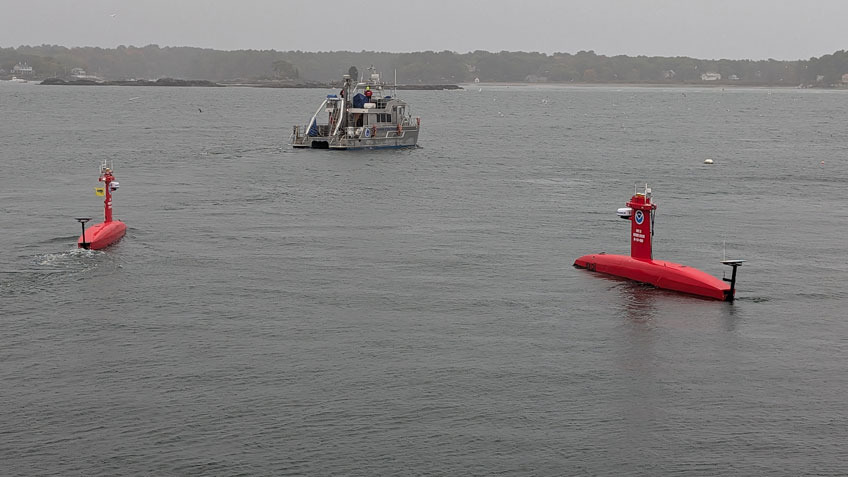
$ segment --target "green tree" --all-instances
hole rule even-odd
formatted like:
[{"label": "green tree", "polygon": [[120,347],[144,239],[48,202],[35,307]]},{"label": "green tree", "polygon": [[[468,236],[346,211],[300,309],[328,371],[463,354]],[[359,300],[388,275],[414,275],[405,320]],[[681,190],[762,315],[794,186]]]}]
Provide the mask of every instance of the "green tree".
[{"label": "green tree", "polygon": [[272,64],[276,78],[294,79],[298,77],[298,72],[296,68],[289,62],[284,60],[277,60]]}]

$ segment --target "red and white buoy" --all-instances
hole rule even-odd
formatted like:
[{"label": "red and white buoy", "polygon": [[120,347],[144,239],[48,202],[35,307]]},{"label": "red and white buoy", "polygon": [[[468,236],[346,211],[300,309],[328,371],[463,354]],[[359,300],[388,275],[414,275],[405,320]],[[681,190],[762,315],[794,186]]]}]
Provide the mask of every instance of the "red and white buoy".
[{"label": "red and white buoy", "polygon": [[618,209],[618,216],[631,221],[631,255],[627,256],[602,253],[582,256],[573,263],[575,267],[621,277],[652,285],[656,287],[726,301],[734,301],[736,273],[737,269],[745,260],[724,260],[720,262],[733,268],[732,279],[719,279],[700,270],[676,263],[652,259],[652,242],[654,215],[657,205],[651,201],[651,191],[646,184],[644,193],[635,192],[625,208]]},{"label": "red and white buoy", "polygon": [[78,240],[78,248],[97,250],[104,248],[114,243],[124,236],[126,229],[126,224],[117,220],[113,220],[112,211],[112,193],[119,188],[119,184],[115,179],[110,166],[104,161],[100,168],[100,174],[99,181],[104,183],[104,187],[100,188],[96,188],[97,196],[101,195],[105,196],[104,205],[104,222],[93,225],[86,230],[85,223],[92,219],[85,217],[76,218],[82,225],[82,234]]}]

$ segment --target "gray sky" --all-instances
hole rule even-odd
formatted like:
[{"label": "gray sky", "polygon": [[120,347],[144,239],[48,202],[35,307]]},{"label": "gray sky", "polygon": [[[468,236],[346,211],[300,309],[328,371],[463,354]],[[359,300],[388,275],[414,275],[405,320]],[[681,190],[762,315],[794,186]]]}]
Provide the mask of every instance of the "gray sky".
[{"label": "gray sky", "polygon": [[590,50],[607,55],[687,56],[705,59],[808,59],[848,48],[845,24],[848,19],[848,0],[789,1],[785,0],[506,0],[408,0],[376,2],[358,2],[329,0],[0,0],[0,47],[49,44],[113,48],[119,45],[193,46],[226,50],[261,49],[318,51],[341,50],[368,50],[402,52],[425,50],[467,52],[472,50],[562,52]]}]

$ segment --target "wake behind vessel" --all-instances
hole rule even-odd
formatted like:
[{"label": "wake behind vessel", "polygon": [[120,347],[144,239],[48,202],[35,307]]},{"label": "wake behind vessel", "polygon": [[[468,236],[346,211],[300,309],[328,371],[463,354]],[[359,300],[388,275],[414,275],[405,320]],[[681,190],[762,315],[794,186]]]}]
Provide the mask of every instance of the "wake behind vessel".
[{"label": "wake behind vessel", "polygon": [[370,149],[416,147],[420,127],[420,118],[412,118],[408,103],[392,95],[384,95],[385,84],[380,80],[380,76],[372,66],[370,76],[366,81],[356,82],[348,75],[343,75],[343,86],[339,94],[330,94],[321,104],[306,126],[294,126],[291,138],[291,146],[295,148],[338,149]]}]

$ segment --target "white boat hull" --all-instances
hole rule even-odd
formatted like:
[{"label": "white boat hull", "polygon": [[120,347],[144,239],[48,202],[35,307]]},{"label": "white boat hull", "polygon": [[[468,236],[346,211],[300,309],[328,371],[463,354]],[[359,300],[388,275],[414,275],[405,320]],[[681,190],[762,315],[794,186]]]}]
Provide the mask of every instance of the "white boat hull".
[{"label": "white boat hull", "polygon": [[395,132],[388,133],[385,137],[366,137],[356,138],[340,137],[342,138],[317,136],[313,137],[308,136],[299,138],[291,143],[291,147],[298,148],[327,149],[349,150],[356,149],[374,149],[393,148],[416,147],[418,138],[419,128],[411,128],[403,131],[399,134]]}]

